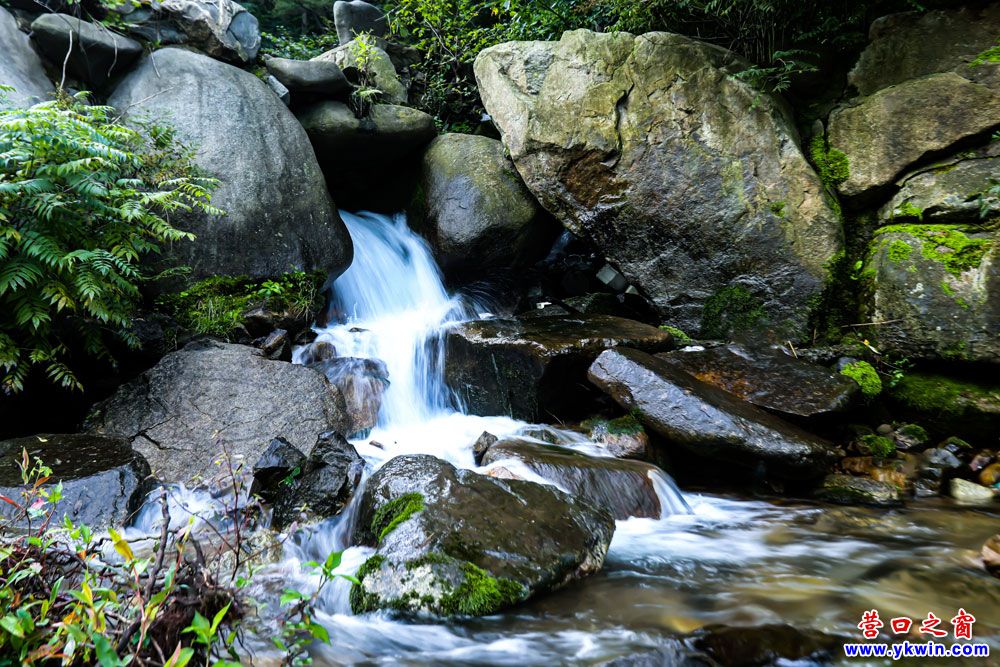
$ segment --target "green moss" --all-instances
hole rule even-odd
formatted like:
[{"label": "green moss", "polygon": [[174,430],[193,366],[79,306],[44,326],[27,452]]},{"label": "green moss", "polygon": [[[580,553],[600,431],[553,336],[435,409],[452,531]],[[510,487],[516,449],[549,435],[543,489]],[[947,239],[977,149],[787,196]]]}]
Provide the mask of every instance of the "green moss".
[{"label": "green moss", "polygon": [[818,135],[812,138],[809,145],[809,153],[812,161],[822,182],[831,190],[847,180],[850,176],[849,161],[847,155],[838,149],[828,148],[824,136]]},{"label": "green moss", "polygon": [[895,208],[892,212],[890,217],[893,219],[900,218],[913,218],[923,221],[923,210],[911,202],[908,201]]},{"label": "green moss", "polygon": [[471,563],[465,562],[462,567],[464,578],[463,582],[449,594],[442,596],[438,604],[440,611],[446,615],[458,615],[479,616],[488,615],[515,604],[525,598],[526,590],[522,585],[510,579],[493,577],[485,570]]},{"label": "green moss", "polygon": [[196,282],[183,291],[162,296],[156,304],[175,319],[180,326],[194,333],[229,339],[242,325],[245,313],[256,307],[263,307],[276,312],[285,312],[294,317],[310,318],[320,306],[321,289],[326,277],[322,272],[292,272],[269,279],[251,279],[245,276],[215,276]]},{"label": "green moss", "polygon": [[877,458],[887,458],[896,453],[896,444],[888,437],[872,434],[862,436],[858,441],[862,449]]},{"label": "green moss", "polygon": [[682,330],[676,327],[668,325],[661,325],[659,329],[666,331],[672,335],[676,342],[683,344],[694,342],[692,338]]},{"label": "green moss", "polygon": [[745,288],[738,285],[723,287],[707,299],[704,306],[700,327],[700,336],[707,338],[726,338],[732,333],[742,332],[750,329],[764,321],[767,315],[762,303]]},{"label": "green moss", "polygon": [[424,500],[422,494],[414,492],[405,494],[382,505],[376,512],[372,520],[371,527],[372,534],[377,536],[379,543],[397,527],[416,513],[424,509]]},{"label": "green moss", "polygon": [[862,361],[858,361],[847,364],[839,373],[854,380],[858,383],[863,394],[867,397],[872,398],[879,395],[882,391],[882,381],[876,370],[868,362]]},{"label": "green moss", "polygon": [[922,443],[929,441],[930,437],[927,431],[921,426],[917,424],[906,424],[896,429],[896,433],[900,436],[917,442]]},{"label": "green moss", "polygon": [[356,614],[366,613],[377,609],[381,606],[379,596],[368,592],[364,589],[363,582],[368,575],[378,570],[386,560],[382,555],[373,555],[362,564],[354,574],[361,584],[353,584],[350,591],[349,598],[352,611]]},{"label": "green moss", "polygon": [[904,376],[893,389],[892,397],[906,407],[916,411],[956,418],[962,418],[974,403],[994,404],[1000,399],[1000,388],[935,375],[912,373]]},{"label": "green moss", "polygon": [[945,225],[892,225],[875,231],[877,236],[889,233],[907,234],[921,240],[921,254],[925,258],[942,264],[947,272],[957,277],[965,271],[978,268],[986,253],[992,248],[992,241],[984,238],[970,238],[960,227]]},{"label": "green moss", "polygon": [[913,251],[913,247],[904,241],[897,239],[890,242],[887,252],[887,256],[890,261],[897,263],[905,261],[909,258]]},{"label": "green moss", "polygon": [[775,215],[784,219],[785,215],[786,202],[782,201],[777,201],[775,202],[771,202],[769,206],[770,211]]}]

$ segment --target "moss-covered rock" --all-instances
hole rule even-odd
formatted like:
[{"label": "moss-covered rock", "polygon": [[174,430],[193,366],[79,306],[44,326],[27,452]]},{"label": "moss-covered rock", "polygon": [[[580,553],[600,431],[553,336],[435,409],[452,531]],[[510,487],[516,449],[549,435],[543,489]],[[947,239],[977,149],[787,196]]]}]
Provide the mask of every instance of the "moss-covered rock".
[{"label": "moss-covered rock", "polygon": [[894,506],[901,503],[899,491],[893,484],[879,481],[870,478],[839,474],[831,474],[825,478],[821,487],[816,493],[816,497],[825,501],[839,504],[854,505]]},{"label": "moss-covered rock", "polygon": [[872,365],[864,361],[855,361],[847,364],[841,369],[840,374],[854,380],[858,385],[865,396],[869,398],[873,398],[881,394],[883,387],[881,379],[878,373]]},{"label": "moss-covered rock", "polygon": [[916,417],[940,436],[956,434],[974,441],[982,437],[993,438],[1000,429],[1000,384],[981,380],[958,379],[942,375],[923,373],[908,373],[888,393],[893,403],[905,413]]}]

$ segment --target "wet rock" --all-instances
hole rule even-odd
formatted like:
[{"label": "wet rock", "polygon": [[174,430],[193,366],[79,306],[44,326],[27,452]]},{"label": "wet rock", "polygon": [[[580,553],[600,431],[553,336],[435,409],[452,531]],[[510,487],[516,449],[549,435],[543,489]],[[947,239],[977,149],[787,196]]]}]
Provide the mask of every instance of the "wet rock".
[{"label": "wet rock", "polygon": [[296,95],[296,103],[310,97],[332,99],[346,96],[352,88],[337,63],[326,61],[303,61],[285,58],[265,57],[265,64],[268,70],[287,90]]},{"label": "wet rock", "polygon": [[[380,91],[379,101],[392,105],[406,105],[408,97],[407,89],[400,80],[390,57],[382,48],[373,45],[363,46],[356,40],[352,40],[311,59],[320,62],[332,62],[339,66],[351,82],[358,83],[361,76],[361,70],[365,70],[372,85]],[[359,62],[359,55],[362,51],[367,54],[365,63]]]},{"label": "wet rock", "polygon": [[939,433],[949,433],[974,440],[994,438],[1000,427],[1000,384],[986,380],[956,378],[934,373],[912,372],[904,375],[896,385],[890,389],[889,396],[896,409],[916,419],[920,419],[921,423]]},{"label": "wet rock", "polygon": [[905,451],[924,450],[930,445],[930,437],[926,430],[921,426],[917,424],[905,424],[896,428],[893,434],[894,439],[897,449]]},{"label": "wet rock", "polygon": [[160,45],[183,44],[197,49],[212,57],[240,64],[252,63],[256,58],[261,44],[261,38],[257,18],[234,0],[138,0],[119,4],[114,11],[122,15],[130,33],[147,41]]},{"label": "wet rock", "polygon": [[559,226],[546,215],[523,183],[501,142],[488,137],[460,134],[443,134],[432,141],[423,156],[421,186],[413,223],[430,242],[446,275],[477,279],[488,269],[523,269],[542,258],[558,234]]},{"label": "wet rock", "polygon": [[768,329],[794,339],[807,335],[807,303],[824,289],[829,263],[842,246],[841,224],[825,198],[822,184],[798,148],[797,132],[781,101],[732,76],[732,72],[745,67],[733,53],[677,34],[651,33],[639,36],[578,30],[565,32],[558,42],[507,42],[482,51],[475,61],[475,75],[485,107],[500,131],[519,172],[540,203],[572,232],[593,242],[633,286],[650,299],[665,320],[685,331],[718,338],[739,331]]},{"label": "wet rock", "polygon": [[970,481],[958,478],[953,478],[950,482],[949,490],[952,498],[962,503],[973,504],[989,504],[993,502],[995,498],[995,494],[993,490]]},{"label": "wet rock", "polygon": [[620,348],[601,353],[588,372],[591,381],[637,417],[646,427],[666,438],[668,442],[681,446],[700,456],[721,460],[756,469],[762,464],[769,476],[792,479],[806,479],[820,477],[843,453],[831,444],[803,430],[738,399],[731,394],[699,380],[660,359],[634,349]]},{"label": "wet rock", "polygon": [[498,441],[498,437],[488,432],[484,431],[479,437],[473,445],[473,453],[475,462],[478,467],[482,465],[483,458],[489,448]]},{"label": "wet rock", "polygon": [[651,455],[649,437],[640,422],[630,415],[608,420],[601,419],[588,421],[581,424],[589,430],[589,438],[593,441],[604,445],[613,456],[620,458],[645,459]]},{"label": "wet rock", "polygon": [[[62,498],[53,511],[53,525],[60,525],[63,515],[67,516],[77,525],[84,524],[96,531],[111,526],[122,527],[139,509],[152,485],[149,479],[150,468],[143,456],[134,450],[125,439],[81,434],[43,434],[0,441],[0,495],[19,503],[24,503],[20,464],[23,450],[27,451],[30,460],[39,459],[53,471],[48,485],[62,483]],[[0,503],[0,518],[11,520],[18,518],[19,511],[6,503]]]},{"label": "wet rock", "polygon": [[483,458],[483,466],[513,460],[525,466],[533,473],[564,490],[610,512],[618,520],[634,517],[660,518],[663,510],[654,485],[653,477],[663,472],[651,464],[608,457],[590,456],[567,448],[540,444],[516,438],[507,438],[490,447]]},{"label": "wet rock", "polygon": [[156,476],[166,483],[188,482],[197,477],[210,477],[219,469],[213,464],[228,452],[238,463],[241,459],[248,465],[257,460],[275,437],[282,437],[299,450],[309,453],[319,433],[331,430],[343,430],[348,425],[343,399],[319,372],[302,366],[267,360],[257,348],[200,340],[166,356],[155,366],[119,389],[113,396],[97,405],[84,426],[92,433],[123,436],[148,460]]},{"label": "wet rock", "polygon": [[839,465],[842,470],[853,475],[867,477],[876,481],[889,484],[901,490],[911,488],[917,475],[918,461],[912,457],[908,459],[880,459],[868,456],[848,457],[842,460]]},{"label": "wet rock", "polygon": [[988,572],[1000,578],[1000,533],[990,538],[984,545],[981,552],[984,565]]},{"label": "wet rock", "polygon": [[978,479],[979,483],[988,487],[1000,484],[1000,463],[993,463],[986,466],[979,472]]},{"label": "wet rock", "polygon": [[753,349],[737,344],[694,351],[678,351],[656,356],[704,382],[720,388],[754,405],[784,415],[800,417],[813,417],[844,410],[850,406],[858,391],[858,385],[848,378],[823,367],[801,361],[781,351],[769,348]]},{"label": "wet rock", "polygon": [[875,233],[863,273],[869,291],[864,312],[869,321],[882,323],[874,334],[876,343],[881,351],[903,354],[912,359],[975,361],[993,363],[1000,361],[1000,272],[1000,234],[975,227],[965,228],[942,225],[913,224],[883,227]]},{"label": "wet rock", "polygon": [[691,642],[694,647],[706,653],[719,664],[728,667],[761,667],[789,662],[815,664],[824,664],[835,659],[841,651],[845,639],[813,630],[801,630],[786,624],[771,624],[767,625],[744,627],[710,626],[696,632]]},{"label": "wet rock", "polygon": [[260,349],[268,359],[286,361],[291,361],[291,350],[288,332],[283,329],[276,329],[263,338],[254,341],[254,345]]},{"label": "wet rock", "polygon": [[586,368],[604,349],[624,345],[654,352],[669,350],[674,344],[669,333],[639,322],[606,316],[559,317],[483,320],[459,325],[448,333],[445,374],[447,382],[460,396],[470,414],[489,415],[507,415],[527,421],[536,421],[554,414],[563,417],[585,416],[592,390],[586,382]]},{"label": "wet rock", "polygon": [[305,365],[310,365],[330,360],[337,357],[337,350],[335,346],[328,341],[322,340],[314,340],[308,344],[302,352],[299,362]]},{"label": "wet rock", "polygon": [[941,493],[943,481],[954,471],[962,466],[961,460],[945,448],[934,448],[922,452],[918,466],[918,478],[915,483],[915,495],[919,497],[937,496]]},{"label": "wet rock", "polygon": [[362,582],[351,589],[351,605],[356,614],[383,608],[440,615],[489,615],[598,571],[602,565],[615,527],[612,515],[551,487],[529,482],[496,479],[457,468],[431,456],[421,455],[393,458],[368,480],[360,506],[353,543],[379,547],[355,574]]},{"label": "wet rock", "polygon": [[282,490],[275,500],[272,523],[279,530],[304,517],[328,518],[339,514],[349,502],[361,480],[365,464],[352,445],[340,434],[330,432],[320,436],[301,469],[301,475],[294,475],[289,488]]},{"label": "wet rock", "polygon": [[380,8],[361,0],[339,0],[333,4],[334,23],[340,43],[345,44],[349,43],[358,35],[364,33],[379,37],[384,36],[388,30],[388,22],[385,14]]},{"label": "wet rock", "polygon": [[279,437],[272,440],[261,456],[254,465],[252,470],[253,480],[251,487],[251,493],[260,496],[265,502],[274,503],[280,494],[288,489],[282,487],[282,483],[286,481],[291,482],[293,477],[301,475],[302,468],[306,461],[305,455],[299,450],[293,446],[284,438]]},{"label": "wet rock", "polygon": [[13,15],[4,7],[0,7],[0,53],[4,54],[0,61],[0,82],[14,87],[14,91],[3,94],[0,98],[0,107],[7,106],[27,107],[36,102],[50,100],[55,90],[45,73],[41,60],[31,44],[29,37],[18,29],[17,22]]},{"label": "wet rock", "polygon": [[32,38],[38,44],[41,51],[52,63],[65,63],[67,73],[83,82],[100,87],[112,76],[126,72],[142,53],[142,45],[134,40],[119,34],[102,25],[91,23],[66,14],[43,14],[31,23]]},{"label": "wet rock", "polygon": [[869,505],[887,507],[901,504],[900,493],[895,485],[867,478],[841,474],[831,474],[824,479],[821,487],[816,491],[815,495],[818,499],[834,503],[848,505]]},{"label": "wet rock", "polygon": [[181,140],[197,148],[196,165],[221,181],[211,203],[227,213],[220,221],[205,215],[185,216],[183,228],[197,235],[197,241],[173,243],[168,254],[170,266],[189,265],[191,281],[221,275],[272,278],[294,270],[331,272],[335,277],[351,263],[353,247],[348,231],[332,206],[323,176],[305,132],[288,109],[274,95],[265,83],[250,73],[202,55],[178,48],[164,48],[151,53],[122,81],[108,102],[125,113],[125,118],[168,117]]},{"label": "wet rock", "polygon": [[351,436],[369,431],[376,424],[382,401],[382,395],[389,384],[388,369],[383,361],[375,359],[339,357],[333,359],[312,363],[310,367],[323,373],[343,398],[347,412],[348,422],[345,433]]}]

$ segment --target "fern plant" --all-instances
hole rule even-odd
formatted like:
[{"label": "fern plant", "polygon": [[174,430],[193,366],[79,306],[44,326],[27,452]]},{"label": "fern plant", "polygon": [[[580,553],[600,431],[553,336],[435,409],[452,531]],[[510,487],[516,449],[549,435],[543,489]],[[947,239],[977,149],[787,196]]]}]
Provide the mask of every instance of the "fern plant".
[{"label": "fern plant", "polygon": [[217,182],[200,174],[192,162],[193,153],[178,142],[171,128],[148,124],[127,127],[116,118],[112,107],[88,106],[83,95],[63,96],[27,109],[0,109],[0,390],[8,394],[21,391],[30,371],[37,367],[53,382],[65,388],[81,389],[81,383],[71,367],[69,340],[78,341],[85,355],[112,361],[108,346],[109,336],[117,337],[132,347],[139,345],[129,325],[140,299],[139,284],[147,278],[140,263],[143,256],[159,253],[165,243],[193,240],[194,236],[174,225],[176,215],[197,210],[216,215],[223,213],[210,205],[210,194]]}]

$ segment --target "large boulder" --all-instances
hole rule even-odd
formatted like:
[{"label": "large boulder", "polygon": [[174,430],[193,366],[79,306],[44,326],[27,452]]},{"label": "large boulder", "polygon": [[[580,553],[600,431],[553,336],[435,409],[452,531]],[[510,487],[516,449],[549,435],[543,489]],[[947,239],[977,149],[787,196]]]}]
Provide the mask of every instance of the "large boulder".
[{"label": "large boulder", "polygon": [[441,615],[489,615],[538,594],[558,588],[601,569],[615,526],[610,514],[550,486],[515,480],[501,480],[460,469],[428,455],[395,457],[367,481],[359,509],[353,543],[379,547],[373,556],[356,572],[361,584],[353,586],[350,601],[355,614],[383,608]]},{"label": "large boulder", "polygon": [[102,25],[89,22],[64,14],[43,14],[31,23],[32,37],[49,61],[55,63],[65,63],[67,73],[82,81],[99,88],[112,76],[125,72],[142,53],[142,45],[134,40],[119,34]]},{"label": "large boulder", "polygon": [[374,104],[367,116],[359,119],[347,104],[331,101],[323,101],[297,110],[297,116],[313,145],[334,196],[341,206],[351,210],[360,209],[396,212],[407,205],[411,188],[416,177],[421,150],[436,136],[433,117],[416,109],[388,104]]},{"label": "large boulder", "polygon": [[301,125],[264,82],[248,72],[179,47],[156,50],[122,81],[108,102],[126,113],[126,117],[152,117],[166,120],[176,128],[179,138],[197,149],[196,164],[222,182],[213,195],[212,204],[226,211],[222,219],[189,216],[184,226],[198,236],[194,242],[175,243],[168,252],[173,262],[192,267],[192,280],[221,274],[270,277],[294,270],[340,272],[350,264],[353,250],[348,231],[332,206],[315,154]]},{"label": "large boulder", "polygon": [[128,30],[134,35],[154,44],[165,45],[183,44],[197,49],[212,57],[240,64],[248,64],[254,62],[262,41],[257,18],[238,3],[231,0],[137,0],[122,3],[113,10],[122,15]]},{"label": "large boulder", "polygon": [[360,34],[369,34],[378,37],[384,36],[388,31],[389,26],[386,15],[380,8],[361,0],[338,0],[333,4],[334,23],[340,43],[347,44]]},{"label": "large boulder", "polygon": [[46,76],[41,60],[33,48],[28,36],[19,30],[14,16],[5,8],[0,5],[0,52],[3,56],[0,60],[0,83],[15,88],[12,92],[0,93],[0,106],[29,106],[36,102],[50,99],[54,91],[53,85]]},{"label": "large boulder", "polygon": [[858,391],[857,382],[821,366],[801,361],[779,350],[768,348],[753,348],[738,343],[713,348],[684,350],[656,355],[661,359],[702,381],[720,388],[754,405],[786,416],[799,417],[814,417],[847,410]]},{"label": "large boulder", "polygon": [[875,235],[863,275],[869,294],[866,304],[867,320],[878,324],[871,333],[882,351],[901,354],[912,359],[959,360],[1000,362],[1000,239],[997,232],[976,227],[913,224],[882,227]]},{"label": "large boulder", "polygon": [[683,447],[700,456],[722,460],[756,470],[762,468],[768,476],[791,479],[813,479],[821,476],[844,453],[833,445],[755,407],[716,387],[703,382],[660,359],[633,349],[619,348],[603,352],[590,368],[589,378],[625,409],[634,411],[638,419],[669,442]]},{"label": "large boulder", "polygon": [[306,61],[266,56],[265,63],[268,71],[291,93],[307,98],[335,98],[344,97],[352,88],[337,63],[326,61]]},{"label": "large boulder", "polygon": [[339,66],[351,81],[358,85],[365,84],[379,90],[379,100],[388,104],[406,105],[408,97],[407,87],[401,82],[390,56],[379,46],[356,40],[352,40],[313,58],[313,61],[332,62]]},{"label": "large boulder", "polygon": [[655,466],[638,461],[592,456],[563,447],[542,444],[519,438],[507,438],[492,445],[483,456],[482,465],[487,466],[494,464],[501,466],[506,462],[513,462],[515,466],[506,468],[506,472],[516,476],[521,466],[565,491],[609,512],[618,520],[633,517],[660,518],[664,512],[656,490],[656,478],[664,473]]},{"label": "large boulder", "polygon": [[346,420],[342,397],[319,372],[299,365],[266,359],[256,348],[201,340],[166,356],[156,365],[97,405],[85,424],[90,432],[125,437],[146,457],[157,477],[166,483],[187,482],[197,477],[210,478],[219,470],[213,463],[227,454],[250,469],[275,437],[281,437],[305,454],[311,451],[319,433],[345,430]]},{"label": "large boulder", "polygon": [[[150,469],[145,459],[123,438],[78,434],[44,434],[0,441],[0,494],[20,504],[24,502],[21,468],[22,452],[26,451],[30,461],[38,459],[53,471],[46,485],[62,484],[62,498],[53,508],[53,525],[59,525],[64,514],[78,525],[83,524],[97,530],[112,526],[122,526],[139,510],[151,485],[149,479]],[[20,511],[6,503],[0,503],[0,518],[15,519]]]},{"label": "large boulder", "polygon": [[645,324],[616,317],[599,315],[580,318],[564,317],[541,317],[517,320],[501,319],[475,321],[459,325],[449,331],[446,342],[445,380],[462,400],[468,412],[481,415],[507,415],[531,422],[553,414],[570,419],[586,416],[591,389],[586,380],[587,369],[603,350],[622,345],[654,352],[672,349],[674,338],[667,332]]},{"label": "large boulder", "polygon": [[558,234],[558,227],[545,214],[526,187],[506,154],[502,143],[492,138],[463,134],[444,134],[431,142],[423,156],[421,185],[414,222],[433,247],[438,260],[446,274],[480,278],[484,269],[517,269],[529,266],[543,257]]},{"label": "large boulder", "polygon": [[742,311],[734,329],[769,328],[784,338],[805,336],[810,304],[823,289],[831,262],[842,247],[842,228],[820,181],[800,151],[794,125],[779,100],[732,76],[746,66],[729,51],[678,35],[654,32],[640,36],[579,30],[564,33],[559,42],[517,42],[498,45],[480,53],[474,66],[481,96],[525,182],[543,206],[573,232],[594,242],[634,286],[646,295],[672,324],[693,332],[703,324],[703,309]]}]

